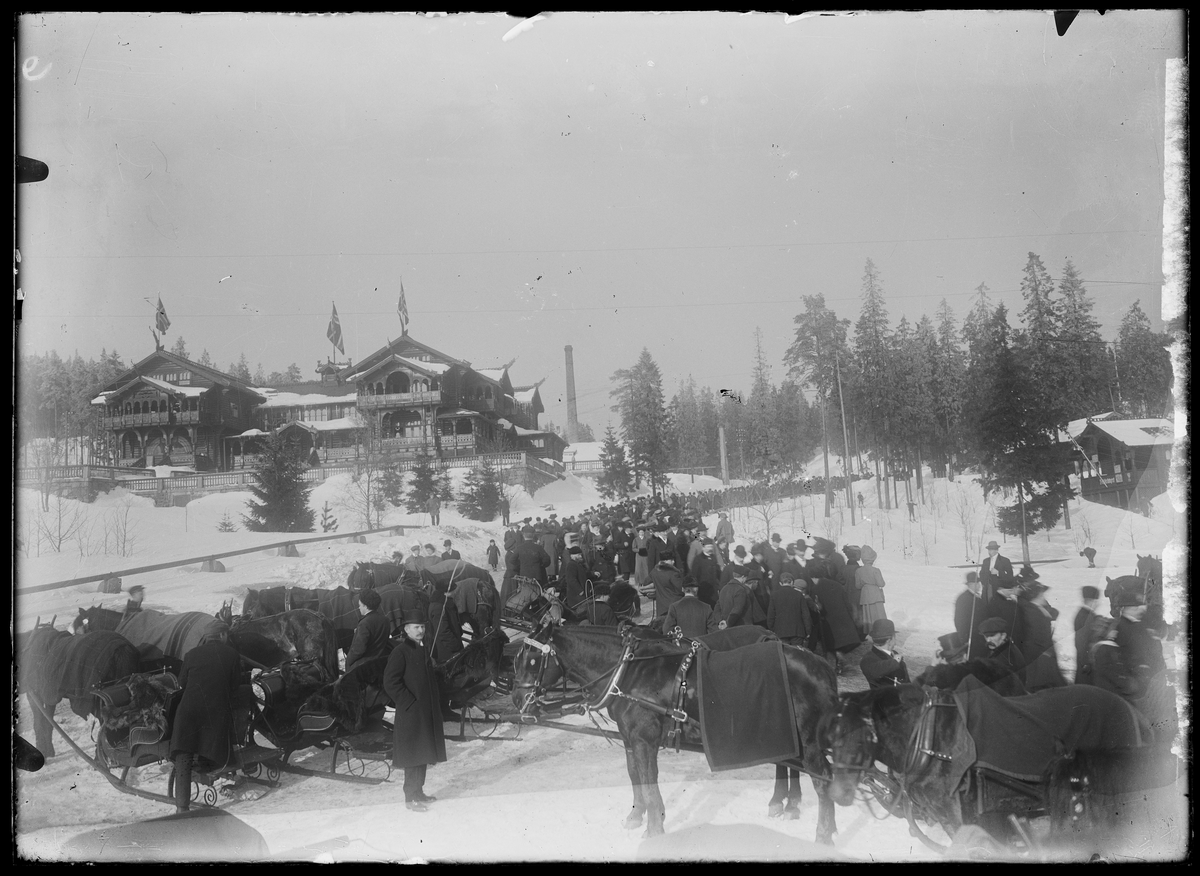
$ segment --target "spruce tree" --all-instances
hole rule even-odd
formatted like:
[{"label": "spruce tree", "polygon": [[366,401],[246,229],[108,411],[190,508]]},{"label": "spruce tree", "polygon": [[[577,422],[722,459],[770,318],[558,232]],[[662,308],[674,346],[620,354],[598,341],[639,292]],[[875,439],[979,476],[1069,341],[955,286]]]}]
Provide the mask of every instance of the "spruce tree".
[{"label": "spruce tree", "polygon": [[322,507],[322,514],[320,524],[322,531],[326,533],[336,531],[338,527],[338,519],[334,516],[331,506],[327,500]]},{"label": "spruce tree", "polygon": [[182,335],[179,335],[171,348],[170,352],[175,355],[187,359],[189,358],[187,351],[186,343]]},{"label": "spruce tree", "polygon": [[1067,258],[1059,286],[1059,297],[1061,312],[1061,324],[1059,330],[1059,361],[1062,372],[1061,384],[1068,402],[1067,415],[1072,419],[1088,416],[1110,409],[1111,404],[1109,392],[1113,368],[1107,352],[1107,346],[1100,336],[1100,324],[1092,315],[1093,303],[1073,262]]},{"label": "spruce tree", "polygon": [[600,457],[603,472],[597,481],[598,490],[603,497],[610,500],[621,499],[629,495],[632,485],[632,476],[624,447],[619,440],[611,424],[606,430]]},{"label": "spruce tree", "polygon": [[669,451],[668,418],[662,386],[661,372],[648,350],[644,348],[637,362],[631,369],[620,369],[611,376],[615,387],[609,394],[618,400],[611,410],[621,415],[623,437],[628,447],[637,483],[644,477],[654,490],[664,484]]},{"label": "spruce tree", "polygon": [[1028,537],[1035,532],[1052,528],[1061,516],[1064,503],[1074,492],[1063,477],[1070,464],[1071,450],[1057,440],[1059,423],[1037,403],[1035,386],[1041,377],[1021,359],[1010,341],[1006,310],[1000,304],[992,321],[990,380],[985,397],[971,400],[970,412],[964,411],[964,422],[969,423],[969,433],[981,470],[981,483],[985,496],[1006,489],[1015,490],[1017,501],[1008,507],[996,508],[997,524],[1003,533],[1021,538],[1024,562],[1029,563]]},{"label": "spruce tree", "polygon": [[428,500],[435,495],[444,503],[454,502],[454,498],[448,472],[436,466],[433,457],[423,456],[418,458],[413,468],[408,488],[408,495],[404,503],[410,514],[426,513]]},{"label": "spruce tree", "polygon": [[489,458],[485,456],[476,466],[469,470],[464,480],[463,492],[457,506],[460,513],[467,518],[487,522],[494,520],[498,514],[501,494],[498,475]]},{"label": "spruce tree", "polygon": [[314,532],[314,511],[307,506],[311,488],[302,476],[307,467],[299,442],[294,439],[285,441],[273,433],[265,441],[260,461],[254,472],[254,482],[249,489],[258,501],[248,503],[249,513],[242,518],[247,530],[257,532]]},{"label": "spruce tree", "polygon": [[404,485],[404,477],[396,464],[383,466],[379,473],[377,488],[382,498],[393,507],[400,507],[403,501]]},{"label": "spruce tree", "polygon": [[1129,416],[1150,418],[1167,416],[1171,410],[1172,402],[1173,368],[1168,350],[1171,340],[1167,334],[1153,332],[1148,317],[1140,306],[1140,301],[1135,301],[1123,316],[1113,354],[1115,368],[1114,381],[1114,396],[1122,413]]}]

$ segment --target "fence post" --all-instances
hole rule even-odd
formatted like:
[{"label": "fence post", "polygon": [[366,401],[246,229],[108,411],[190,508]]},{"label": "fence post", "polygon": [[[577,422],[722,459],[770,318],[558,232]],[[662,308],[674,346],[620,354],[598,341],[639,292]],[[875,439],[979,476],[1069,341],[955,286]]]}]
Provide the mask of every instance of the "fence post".
[{"label": "fence post", "polygon": [[277,552],[277,556],[286,557],[298,557],[300,556],[294,544],[289,543],[280,547]]},{"label": "fence post", "polygon": [[102,581],[98,589],[99,593],[120,593],[122,588],[122,582],[120,577],[114,575]]},{"label": "fence post", "polygon": [[210,558],[201,563],[200,572],[222,573],[226,571],[225,567],[220,561]]}]

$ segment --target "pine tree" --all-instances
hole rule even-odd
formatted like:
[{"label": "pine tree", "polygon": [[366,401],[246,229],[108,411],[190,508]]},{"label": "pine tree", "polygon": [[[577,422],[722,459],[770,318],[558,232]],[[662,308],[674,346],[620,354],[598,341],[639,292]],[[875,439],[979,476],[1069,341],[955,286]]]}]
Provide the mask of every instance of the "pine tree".
[{"label": "pine tree", "polygon": [[286,441],[273,433],[265,440],[262,455],[254,474],[255,482],[250,487],[250,491],[259,501],[249,503],[249,514],[242,518],[247,529],[254,532],[313,532],[315,512],[307,505],[311,488],[302,476],[307,467],[299,442],[294,439]]},{"label": "pine tree", "polygon": [[227,510],[222,516],[217,527],[217,531],[225,533],[236,532],[237,528],[231,517],[230,513]]},{"label": "pine tree", "polygon": [[404,476],[396,464],[384,466],[379,474],[377,488],[383,500],[393,507],[400,507],[403,501],[404,485]]},{"label": "pine tree", "polygon": [[661,373],[648,350],[644,348],[633,368],[619,370],[613,374],[614,389],[609,394],[618,400],[612,409],[621,416],[623,438],[628,446],[637,484],[644,477],[654,490],[664,484],[669,448],[667,426],[667,412],[663,394]]},{"label": "pine tree", "polygon": [[[959,333],[956,329],[953,312],[944,298],[940,303],[937,313],[938,321],[936,345],[932,357],[931,386],[936,426],[935,450],[938,454],[939,463],[949,467],[954,457],[961,449],[959,435],[959,424],[966,371],[965,357],[958,343]],[[948,467],[948,475],[953,478],[953,470]]]},{"label": "pine tree", "polygon": [[1092,316],[1093,303],[1072,261],[1067,258],[1059,286],[1059,296],[1061,308],[1061,325],[1059,331],[1059,360],[1062,371],[1061,385],[1068,402],[1067,415],[1072,419],[1089,416],[1108,409],[1111,404],[1109,393],[1113,368],[1107,352],[1107,346],[1101,338],[1099,322]]},{"label": "pine tree", "polygon": [[303,375],[297,364],[293,363],[288,366],[285,372],[283,382],[285,384],[296,384],[303,381]]},{"label": "pine tree", "polygon": [[265,385],[267,379],[261,363],[258,363],[252,378],[253,383],[258,386]]},{"label": "pine tree", "polygon": [[248,383],[252,382],[252,377],[245,354],[242,352],[237,363],[231,365],[228,373],[234,377]]},{"label": "pine tree", "polygon": [[453,492],[450,490],[448,473],[436,467],[432,457],[423,456],[418,458],[412,470],[408,488],[408,494],[405,504],[408,511],[415,514],[426,513],[428,500],[435,495],[443,502],[454,502]]},{"label": "pine tree", "polygon": [[175,355],[186,359],[190,358],[188,355],[185,340],[181,334],[176,340],[171,348],[170,352]]},{"label": "pine tree", "polygon": [[459,512],[467,518],[486,522],[494,520],[498,516],[501,491],[497,473],[489,458],[485,456],[475,467],[468,471],[465,477],[462,496],[457,505]]},{"label": "pine tree", "polygon": [[1134,302],[1123,316],[1113,354],[1118,405],[1123,413],[1136,417],[1167,417],[1172,410],[1173,369],[1168,348],[1172,341],[1167,334],[1153,332],[1148,318],[1140,306],[1140,300]]},{"label": "pine tree", "polygon": [[338,521],[332,512],[332,508],[327,500],[322,507],[322,514],[320,522],[321,530],[326,533],[337,531],[338,525]]},{"label": "pine tree", "polygon": [[608,500],[624,499],[628,495],[632,487],[632,475],[625,451],[612,426],[607,427],[600,456],[603,472],[597,481],[597,487],[601,495]]},{"label": "pine tree", "polygon": [[1038,531],[1053,528],[1061,515],[1065,501],[1074,493],[1062,476],[1070,464],[1071,450],[1058,441],[1058,422],[1037,403],[1035,386],[1042,377],[1018,355],[1009,339],[1006,310],[1001,304],[993,318],[990,346],[990,379],[985,396],[971,400],[963,417],[981,469],[981,483],[985,496],[1004,489],[1016,490],[1018,502],[996,511],[998,527],[1006,534],[1021,538],[1025,563],[1029,563],[1028,536]]},{"label": "pine tree", "polygon": [[204,349],[198,362],[200,365],[212,368],[216,368],[208,352],[207,349]]},{"label": "pine tree", "polygon": [[706,453],[706,447],[704,429],[701,419],[701,410],[694,379],[690,376],[681,384],[669,407],[675,427],[671,430],[672,442],[671,462],[678,469],[703,466]]}]

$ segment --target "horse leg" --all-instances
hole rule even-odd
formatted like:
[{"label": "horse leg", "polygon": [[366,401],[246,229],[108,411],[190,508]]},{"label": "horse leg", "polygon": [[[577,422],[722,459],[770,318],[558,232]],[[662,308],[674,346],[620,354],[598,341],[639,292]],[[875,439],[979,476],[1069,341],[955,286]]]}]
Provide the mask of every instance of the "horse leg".
[{"label": "horse leg", "polygon": [[627,829],[636,828],[642,824],[646,808],[643,793],[643,786],[640,773],[633,749],[630,744],[626,742],[625,749],[627,768],[633,791],[634,800],[632,809],[623,822],[623,826]]},{"label": "horse leg", "polygon": [[[43,699],[40,695],[31,692],[26,695],[32,707],[36,747],[47,758],[54,756],[53,733],[51,721],[47,715],[53,714],[56,703],[52,704]],[[38,708],[40,704],[45,709],[46,715]]]},{"label": "horse leg", "polygon": [[655,720],[653,726],[655,731],[651,739],[639,738],[634,741],[634,756],[638,761],[643,777],[642,795],[648,818],[647,828],[643,836],[648,838],[664,834],[665,806],[658,785],[658,766],[657,762],[658,742],[661,735],[659,731],[659,722]]},{"label": "horse leg", "polygon": [[788,797],[788,770],[783,764],[775,764],[775,773],[774,793],[769,803],[768,816],[773,818],[781,815],[784,809],[784,802]]}]

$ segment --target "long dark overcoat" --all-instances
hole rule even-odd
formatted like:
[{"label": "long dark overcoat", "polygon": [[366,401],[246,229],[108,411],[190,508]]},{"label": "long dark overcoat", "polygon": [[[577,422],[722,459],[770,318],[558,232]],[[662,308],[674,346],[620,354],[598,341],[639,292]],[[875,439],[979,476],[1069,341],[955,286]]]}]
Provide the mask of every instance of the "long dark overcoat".
[{"label": "long dark overcoat", "polygon": [[811,584],[810,591],[818,600],[822,609],[821,630],[826,649],[830,651],[837,650],[850,649],[860,644],[861,640],[853,610],[846,590],[838,580],[831,578],[819,578]]},{"label": "long dark overcoat", "polygon": [[385,667],[383,681],[384,689],[395,705],[392,763],[394,767],[408,767],[445,762],[447,758],[436,679],[427,651],[423,646],[406,637],[393,650]]},{"label": "long dark overcoat", "polygon": [[550,556],[541,545],[532,540],[526,539],[514,548],[515,570],[515,575],[537,580],[544,587],[548,582],[547,570],[551,563]]},{"label": "long dark overcoat", "polygon": [[171,754],[186,752],[201,756],[218,768],[229,764],[233,755],[234,733],[233,706],[241,677],[239,656],[234,648],[219,642],[208,642],[194,648],[185,655],[179,679],[183,692],[173,720],[171,740]]}]

